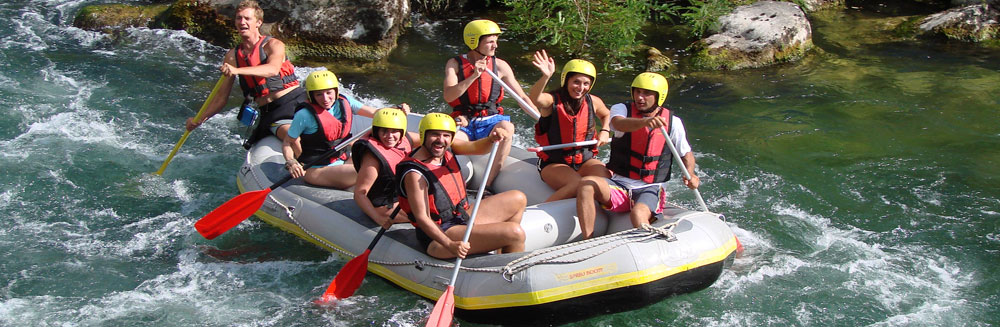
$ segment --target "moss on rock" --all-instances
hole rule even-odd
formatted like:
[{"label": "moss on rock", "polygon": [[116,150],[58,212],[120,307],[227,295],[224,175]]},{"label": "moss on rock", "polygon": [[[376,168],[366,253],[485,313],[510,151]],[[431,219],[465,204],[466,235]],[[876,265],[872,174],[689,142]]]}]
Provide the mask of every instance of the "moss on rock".
[{"label": "moss on rock", "polygon": [[121,4],[101,4],[97,5],[90,5],[82,7],[74,19],[73,26],[86,30],[97,31],[108,33],[114,30],[122,29],[132,27],[146,27],[159,16],[168,9],[168,5],[159,5],[137,6]]},{"label": "moss on rock", "polygon": [[150,27],[184,30],[194,36],[221,47],[232,47],[238,44],[239,37],[233,27],[231,18],[218,14],[215,9],[206,3],[195,0],[179,0],[171,5]]}]

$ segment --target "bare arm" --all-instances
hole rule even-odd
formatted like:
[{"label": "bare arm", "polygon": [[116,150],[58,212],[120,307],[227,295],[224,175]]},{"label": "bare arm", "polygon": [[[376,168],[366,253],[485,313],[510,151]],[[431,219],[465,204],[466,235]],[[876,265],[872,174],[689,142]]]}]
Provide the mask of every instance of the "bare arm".
[{"label": "bare arm", "polygon": [[461,70],[459,63],[456,59],[452,58],[447,61],[446,65],[443,90],[443,97],[446,102],[451,102],[457,99],[466,92],[469,87],[477,80],[486,68],[486,59],[484,58],[475,62],[476,70],[468,77],[463,80],[459,81],[458,77]]},{"label": "bare arm", "polygon": [[431,218],[429,212],[429,208],[427,204],[428,196],[428,185],[425,179],[418,174],[412,173],[406,173],[403,178],[404,186],[411,209],[411,211],[416,221],[416,225],[433,240],[442,245],[457,256],[464,258],[464,254],[460,253],[460,248],[463,243],[466,245],[465,252],[468,252],[468,243],[453,240],[448,237]]},{"label": "bare arm", "polygon": [[690,151],[683,156],[682,155],[682,160],[690,175],[691,179],[684,178],[683,180],[685,185],[691,189],[697,189],[700,184],[700,179],[695,173],[695,158],[692,151]]},{"label": "bare arm", "polygon": [[[509,87],[515,91],[516,95],[523,99],[529,99],[528,95],[524,92],[519,83],[516,79],[512,70],[508,63],[501,59],[497,58],[495,64],[499,72],[499,76]],[[537,108],[527,108],[521,107],[524,112],[530,116],[534,116],[532,111],[537,111]]]},{"label": "bare arm", "polygon": [[548,56],[544,49],[541,51],[536,51],[534,55],[533,65],[542,73],[538,80],[532,86],[529,91],[529,97],[533,104],[538,110],[541,117],[545,117],[550,116],[552,112],[551,108],[554,100],[551,94],[545,93],[544,89],[552,75],[555,73],[555,66],[554,59]]},{"label": "bare arm", "polygon": [[272,37],[264,46],[264,50],[267,54],[267,62],[260,65],[247,67],[235,67],[235,61],[231,64],[225,63],[221,69],[223,73],[229,76],[236,75],[244,75],[262,77],[268,77],[277,76],[280,72],[281,66],[286,59],[285,44],[281,41]]},{"label": "bare arm", "polygon": [[592,95],[595,113],[600,120],[601,124],[597,126],[598,130],[596,133],[598,142],[597,146],[601,146],[610,142],[611,133],[610,132],[610,110],[603,101],[602,99],[594,95]]},{"label": "bare arm", "polygon": [[500,142],[509,137],[507,129],[496,128],[491,132],[489,136],[472,142],[456,139],[454,139],[451,146],[454,154],[471,155],[479,155],[489,153],[492,148],[492,144],[496,142]]},{"label": "bare arm", "polygon": [[367,215],[375,222],[382,226],[392,225],[387,223],[389,220],[389,207],[384,207],[380,208],[373,205],[368,196],[372,186],[378,177],[378,162],[372,154],[365,153],[360,166],[353,194],[354,199],[356,203],[362,210]]},{"label": "bare arm", "polygon": [[283,140],[282,153],[286,161],[286,167],[294,178],[298,178],[304,176],[305,172],[304,167],[296,159],[301,152],[300,138],[295,138],[287,137]]},{"label": "bare arm", "polygon": [[616,130],[624,132],[632,132],[641,128],[646,127],[653,129],[665,126],[667,125],[664,119],[658,116],[639,118],[616,116],[611,119],[611,124]]},{"label": "bare arm", "polygon": [[[230,75],[225,77],[225,79],[219,89],[219,90],[211,100],[208,105],[200,120],[196,121],[193,116],[188,118],[185,124],[185,128],[189,131],[193,130],[198,127],[209,118],[217,114],[223,110],[225,105],[228,101],[231,90],[235,82],[235,75]],[[223,65],[230,64],[235,64],[235,58],[234,51],[230,50],[224,57]]]}]

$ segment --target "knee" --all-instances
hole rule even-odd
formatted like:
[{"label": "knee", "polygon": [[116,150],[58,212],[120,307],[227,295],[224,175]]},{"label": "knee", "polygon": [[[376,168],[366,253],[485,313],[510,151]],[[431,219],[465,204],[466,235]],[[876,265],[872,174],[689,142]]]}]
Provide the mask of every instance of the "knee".
[{"label": "knee", "polygon": [[507,229],[508,239],[513,243],[523,243],[526,239],[526,235],[524,231],[519,224],[510,224],[511,226]]},{"label": "knee", "polygon": [[527,201],[526,195],[522,191],[516,190],[512,190],[510,197],[510,202],[512,206],[520,209],[526,207]]},{"label": "knee", "polygon": [[500,121],[496,126],[496,128],[501,128],[510,132],[514,132],[514,125],[509,121]]}]

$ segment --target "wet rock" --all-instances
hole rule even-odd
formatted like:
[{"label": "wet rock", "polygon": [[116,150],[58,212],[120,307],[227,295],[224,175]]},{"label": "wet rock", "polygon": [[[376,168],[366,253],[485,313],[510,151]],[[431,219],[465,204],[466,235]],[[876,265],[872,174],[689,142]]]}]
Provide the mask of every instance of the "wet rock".
[{"label": "wet rock", "polygon": [[801,8],[796,4],[789,2],[762,1],[750,5],[737,7],[732,13],[719,18],[719,33],[698,41],[691,46],[693,52],[692,63],[695,67],[703,69],[737,69],[761,67],[777,63],[797,60],[813,47],[810,24]]},{"label": "wet rock", "polygon": [[812,12],[821,10],[825,9],[836,8],[842,8],[844,5],[844,0],[802,0],[801,3],[804,8],[801,8],[808,12]]},{"label": "wet rock", "polygon": [[[396,41],[408,22],[410,13],[409,0],[279,0],[259,2],[264,10],[264,25],[261,29],[265,35],[271,35],[283,40],[286,44],[290,58],[303,57],[319,60],[349,60],[361,62],[382,61],[396,45]],[[195,36],[222,47],[233,47],[238,40],[231,23],[239,0],[180,0],[168,5],[133,6],[129,5],[93,5],[83,7],[74,19],[74,26],[89,30],[108,31],[130,27],[140,27],[182,29]]]},{"label": "wet rock", "polygon": [[672,74],[675,70],[675,66],[671,57],[664,54],[658,49],[654,47],[648,47],[647,52],[647,60],[646,71],[653,72],[661,72],[667,75]]},{"label": "wet rock", "polygon": [[991,4],[982,3],[973,5],[956,8],[928,16],[920,20],[917,26],[917,33],[921,35],[942,35],[950,39],[972,42],[982,42],[990,40],[997,40],[1000,30],[1000,4]]}]

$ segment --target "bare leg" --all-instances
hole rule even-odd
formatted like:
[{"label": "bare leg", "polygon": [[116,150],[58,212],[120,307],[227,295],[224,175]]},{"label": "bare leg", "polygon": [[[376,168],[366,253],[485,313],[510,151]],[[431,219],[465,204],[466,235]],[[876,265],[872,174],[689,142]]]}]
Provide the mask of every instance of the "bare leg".
[{"label": "bare leg", "polygon": [[579,189],[577,193],[577,214],[584,240],[593,236],[594,222],[596,215],[596,203],[607,204],[610,202],[610,188],[606,180],[603,177],[589,176],[581,179]]},{"label": "bare leg", "polygon": [[[507,191],[482,200],[469,241],[471,246],[469,253],[483,253],[497,249],[501,249],[505,253],[524,251],[525,234],[521,228],[520,223],[526,203],[525,195],[519,191]],[[448,258],[455,257],[447,249],[435,241],[428,248],[428,254],[440,258]],[[459,225],[448,229],[446,233],[452,240],[461,240],[468,226]]]},{"label": "bare leg", "polygon": [[630,219],[634,228],[638,228],[643,224],[649,224],[652,213],[649,207],[645,204],[637,201],[633,206],[630,215]]},{"label": "bare leg", "polygon": [[[491,186],[494,180],[499,173],[507,156],[509,155],[512,143],[512,137],[508,137],[501,142],[498,148],[496,156],[491,169],[490,174],[487,178],[486,186]],[[508,121],[502,121],[494,126],[494,130],[500,128],[507,130],[509,135],[514,136],[514,125]]]},{"label": "bare leg", "polygon": [[611,177],[609,172],[601,161],[594,159],[590,159],[582,164],[578,171],[574,171],[570,166],[563,164],[551,164],[542,169],[541,176],[544,182],[556,191],[544,201],[548,202],[576,197],[578,191],[581,178],[587,176],[595,176],[607,178]]},{"label": "bare leg", "polygon": [[340,189],[345,189],[354,185],[357,178],[357,173],[352,165],[349,158],[348,161],[342,165],[313,168],[306,169],[305,181],[310,184],[335,188]]}]

